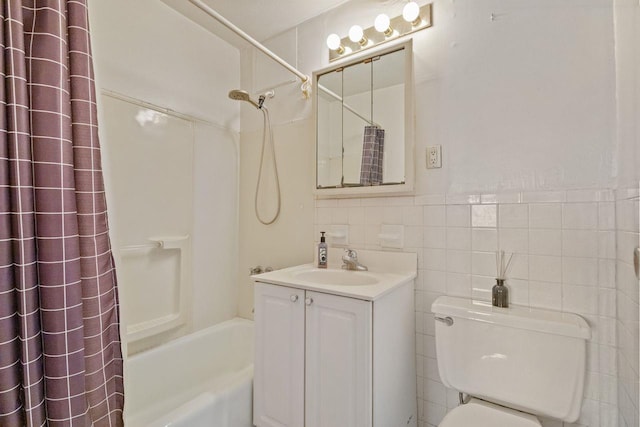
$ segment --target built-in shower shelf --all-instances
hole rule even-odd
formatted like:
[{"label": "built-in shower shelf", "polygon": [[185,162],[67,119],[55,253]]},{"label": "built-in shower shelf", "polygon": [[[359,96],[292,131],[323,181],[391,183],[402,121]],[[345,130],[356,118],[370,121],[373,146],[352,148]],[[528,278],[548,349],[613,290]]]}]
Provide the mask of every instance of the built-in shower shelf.
[{"label": "built-in shower shelf", "polygon": [[[119,249],[123,260],[148,256],[157,251],[177,251],[179,258],[179,280],[175,294],[179,300],[175,303],[178,311],[132,324],[126,327],[127,342],[137,341],[169,331],[187,324],[190,290],[191,286],[190,265],[190,235],[182,236],[166,236],[149,238],[148,243],[124,246]],[[127,286],[135,286],[134,282]]]},{"label": "built-in shower shelf", "polygon": [[168,331],[183,325],[187,322],[183,313],[178,313],[135,324],[127,327],[126,330],[127,338],[129,342],[136,341]]}]

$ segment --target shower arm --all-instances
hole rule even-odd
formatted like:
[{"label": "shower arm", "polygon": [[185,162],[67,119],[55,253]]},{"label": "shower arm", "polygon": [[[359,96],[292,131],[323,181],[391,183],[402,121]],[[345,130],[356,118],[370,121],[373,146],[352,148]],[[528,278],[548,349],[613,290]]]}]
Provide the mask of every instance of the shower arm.
[{"label": "shower arm", "polygon": [[302,81],[301,89],[305,100],[310,98],[311,81],[310,77],[304,74],[300,71],[292,66],[252,37],[224,17],[216,11],[200,0],[188,0],[194,5],[200,9],[208,15],[216,20],[249,43],[273,60],[298,77]]}]

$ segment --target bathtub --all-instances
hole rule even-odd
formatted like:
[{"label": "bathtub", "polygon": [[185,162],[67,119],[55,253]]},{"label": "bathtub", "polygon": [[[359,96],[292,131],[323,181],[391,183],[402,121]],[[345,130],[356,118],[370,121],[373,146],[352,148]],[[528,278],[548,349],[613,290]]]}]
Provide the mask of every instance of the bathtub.
[{"label": "bathtub", "polygon": [[216,325],[131,357],[127,361],[127,388],[125,397],[126,427],[252,427],[253,335],[253,321],[237,318]]}]

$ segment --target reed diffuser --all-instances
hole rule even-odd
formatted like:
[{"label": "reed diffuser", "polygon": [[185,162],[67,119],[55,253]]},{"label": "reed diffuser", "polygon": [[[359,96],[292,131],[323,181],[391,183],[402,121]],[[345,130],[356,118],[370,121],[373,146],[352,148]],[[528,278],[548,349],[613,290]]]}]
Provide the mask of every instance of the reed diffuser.
[{"label": "reed diffuser", "polygon": [[506,259],[506,255],[504,251],[498,251],[496,254],[496,263],[497,273],[496,284],[492,289],[492,305],[496,307],[507,308],[509,305],[509,298],[508,289],[505,284],[506,276],[510,266],[514,254],[509,255],[508,259]]}]

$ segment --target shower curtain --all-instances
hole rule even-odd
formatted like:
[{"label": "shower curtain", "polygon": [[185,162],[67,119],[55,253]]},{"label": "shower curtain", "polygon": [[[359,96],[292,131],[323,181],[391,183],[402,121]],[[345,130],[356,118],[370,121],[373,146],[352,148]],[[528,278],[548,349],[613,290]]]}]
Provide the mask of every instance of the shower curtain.
[{"label": "shower curtain", "polygon": [[41,426],[122,426],[123,392],[122,360],[115,274],[108,234],[106,207],[97,132],[95,94],[86,1],[1,0],[2,19],[0,69],[4,84],[0,86],[0,427]]}]

